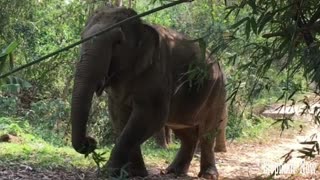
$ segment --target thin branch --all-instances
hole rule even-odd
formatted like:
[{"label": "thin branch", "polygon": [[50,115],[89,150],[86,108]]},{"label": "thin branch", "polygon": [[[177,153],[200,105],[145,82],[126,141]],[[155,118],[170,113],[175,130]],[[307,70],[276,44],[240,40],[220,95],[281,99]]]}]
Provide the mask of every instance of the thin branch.
[{"label": "thin branch", "polygon": [[68,50],[87,41],[89,41],[91,39],[101,35],[125,23],[127,23],[137,19],[151,14],[164,9],[183,3],[187,2],[191,2],[195,0],[180,0],[161,6],[143,13],[133,16],[114,24],[99,32],[93,35],[83,39],[79,41],[69,45],[64,48],[57,50],[42,57],[36,60],[32,61],[31,62],[21,66],[9,72],[2,75],[0,75],[0,79],[4,78],[8,76],[21,70],[43,61],[55,55]]}]

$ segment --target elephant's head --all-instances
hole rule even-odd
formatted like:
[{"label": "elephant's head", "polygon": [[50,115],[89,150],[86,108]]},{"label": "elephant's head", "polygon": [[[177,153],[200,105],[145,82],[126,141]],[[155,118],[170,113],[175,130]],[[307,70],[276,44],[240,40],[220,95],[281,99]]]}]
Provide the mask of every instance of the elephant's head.
[{"label": "elephant's head", "polygon": [[[150,26],[143,24],[140,20],[136,20],[94,38],[84,43],[81,48],[81,56],[76,68],[72,98],[71,118],[72,128],[72,145],[76,151],[83,154],[87,154],[93,151],[96,147],[96,141],[92,138],[86,135],[86,129],[92,98],[94,93],[100,95],[106,87],[105,79],[109,77],[113,74],[122,73],[132,73],[132,76],[141,72],[151,64],[156,56],[159,48],[159,36],[156,30]],[[100,31],[113,24],[136,14],[132,9],[120,8],[110,9],[104,8],[93,15],[89,20],[82,35],[82,39],[88,37]]]}]

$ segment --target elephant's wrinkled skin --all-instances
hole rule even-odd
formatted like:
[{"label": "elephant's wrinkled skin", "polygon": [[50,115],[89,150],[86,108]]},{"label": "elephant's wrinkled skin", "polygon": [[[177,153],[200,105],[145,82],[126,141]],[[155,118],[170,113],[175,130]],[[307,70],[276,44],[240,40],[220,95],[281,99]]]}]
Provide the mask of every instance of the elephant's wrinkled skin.
[{"label": "elephant's wrinkled skin", "polygon": [[[209,66],[209,77],[204,80],[199,89],[195,86],[190,87],[187,73],[189,65],[197,61],[202,61],[199,45],[195,42],[189,40],[184,36],[174,31],[158,26],[150,26],[138,20],[108,32],[83,44],[81,48],[81,59],[77,65],[72,96],[71,120],[72,124],[72,144],[77,153],[88,154],[96,148],[96,140],[86,135],[86,127],[93,94],[101,95],[104,89],[108,92],[108,99],[110,115],[118,135],[118,139],[111,153],[110,158],[106,166],[109,175],[114,176],[118,174],[121,168],[126,167],[130,176],[146,176],[147,172],[141,152],[140,145],[165,125],[173,129],[174,133],[181,141],[181,147],[175,159],[168,168],[166,172],[179,174],[188,172],[189,165],[198,142],[201,148],[201,166],[199,176],[211,179],[216,179],[218,175],[215,163],[213,148],[213,138],[219,125],[226,122],[225,100],[226,92],[222,70],[217,62],[207,58],[206,62]],[[85,38],[113,24],[136,14],[133,10],[124,8],[103,8],[96,12],[89,20],[81,37]]]}]

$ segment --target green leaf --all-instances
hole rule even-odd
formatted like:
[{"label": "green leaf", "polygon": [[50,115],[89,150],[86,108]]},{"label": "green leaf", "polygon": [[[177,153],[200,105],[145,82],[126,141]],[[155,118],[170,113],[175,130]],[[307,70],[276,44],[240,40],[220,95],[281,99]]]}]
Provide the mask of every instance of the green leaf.
[{"label": "green leaf", "polygon": [[17,47],[18,46],[18,42],[16,40],[12,42],[4,49],[2,51],[0,54],[0,57],[2,57],[7,55],[13,52]]},{"label": "green leaf", "polygon": [[252,9],[253,14],[256,14],[257,12],[257,7],[255,3],[255,0],[248,0],[248,4]]},{"label": "green leaf", "polygon": [[246,39],[249,39],[251,27],[251,24],[249,20],[248,20],[246,24],[245,32],[246,36]]},{"label": "green leaf", "polygon": [[16,77],[16,81],[18,85],[19,84],[22,88],[27,89],[32,87],[32,85],[27,81],[23,79]]},{"label": "green leaf", "polygon": [[232,5],[234,6],[229,6],[225,9],[230,11],[226,14],[225,19],[227,19],[233,11],[237,8],[239,7],[236,5]]},{"label": "green leaf", "polygon": [[[2,74],[2,73],[6,68],[5,69],[6,64],[6,62],[5,64],[7,58],[10,54],[11,53],[16,49],[18,45],[17,41],[15,41],[11,42],[6,48],[4,48],[0,54],[0,74]],[[10,59],[10,66],[12,70],[13,67],[13,62],[11,57]]]},{"label": "green leaf", "polygon": [[265,13],[262,12],[260,16],[259,17],[258,19],[257,17],[257,23],[260,23],[264,17],[265,17],[266,13],[270,13],[269,12],[265,12]]},{"label": "green leaf", "polygon": [[260,32],[264,29],[265,25],[273,19],[274,13],[272,13],[268,12],[262,19],[261,17],[261,21],[257,24],[259,24],[258,33],[262,33]]},{"label": "green leaf", "polygon": [[237,28],[238,27],[246,21],[250,20],[249,17],[246,17],[240,20],[234,24],[229,27],[232,29]]},{"label": "green leaf", "polygon": [[18,84],[5,84],[7,85],[3,85],[2,84],[1,89],[4,90],[9,93],[19,93],[21,89],[20,85]]},{"label": "green leaf", "polygon": [[201,59],[204,63],[205,62],[206,52],[207,45],[204,39],[202,38],[201,37],[198,41],[201,52]]},{"label": "green leaf", "polygon": [[20,91],[22,89],[27,89],[32,87],[32,85],[27,81],[23,79],[18,77],[13,77],[11,76],[4,79],[2,79],[1,83],[1,87],[6,89],[10,92],[14,92],[16,93]]},{"label": "green leaf", "polygon": [[0,57],[0,62],[5,61],[7,57],[7,54],[2,54],[1,52]]},{"label": "green leaf", "polygon": [[10,55],[9,53],[9,64],[10,70],[13,70],[14,66],[14,60],[12,52]]},{"label": "green leaf", "polygon": [[240,5],[238,6],[241,8],[243,8],[247,3],[248,5],[248,1],[244,0],[242,0]]},{"label": "green leaf", "polygon": [[254,17],[251,17],[250,20],[251,27],[254,33],[257,34],[257,23]]},{"label": "green leaf", "polygon": [[5,68],[5,61],[7,57],[8,56],[4,56],[0,57],[0,73],[1,75],[4,70]]},{"label": "green leaf", "polygon": [[227,63],[232,65],[233,67],[235,64],[236,60],[238,56],[238,54],[235,54],[235,55],[228,57],[228,59]]}]

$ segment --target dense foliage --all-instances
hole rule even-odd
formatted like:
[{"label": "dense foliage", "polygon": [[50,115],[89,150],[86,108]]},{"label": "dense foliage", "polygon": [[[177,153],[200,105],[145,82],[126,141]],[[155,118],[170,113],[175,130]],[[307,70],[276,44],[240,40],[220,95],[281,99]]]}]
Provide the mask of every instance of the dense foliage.
[{"label": "dense foliage", "polygon": [[294,93],[305,88],[294,77],[297,75],[301,77],[302,75],[309,80],[309,83],[313,81],[318,84],[319,80],[319,43],[318,41],[320,16],[319,1],[306,1],[300,0],[278,1],[257,0],[259,1],[241,1],[241,3],[228,7],[228,15],[235,15],[239,20],[231,26],[234,37],[237,44],[242,41],[247,41],[241,49],[241,53],[250,57],[251,61],[244,64],[241,68],[242,72],[253,68],[256,76],[260,79],[267,80],[266,86],[272,83],[269,72],[276,73],[285,73],[287,77],[284,89],[284,96],[290,99]]}]

